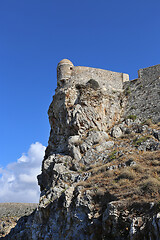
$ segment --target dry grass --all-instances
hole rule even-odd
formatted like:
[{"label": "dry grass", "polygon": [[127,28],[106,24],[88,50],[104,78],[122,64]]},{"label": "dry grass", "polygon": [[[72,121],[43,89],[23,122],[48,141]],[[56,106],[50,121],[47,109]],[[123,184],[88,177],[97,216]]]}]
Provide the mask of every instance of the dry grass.
[{"label": "dry grass", "polygon": [[113,165],[113,163],[111,162],[91,169],[90,172],[92,172],[92,176],[85,181],[77,184],[83,186],[86,190],[86,188],[93,189],[101,189],[101,195],[103,195],[105,191],[108,191],[118,199],[126,199],[124,200],[135,199],[142,200],[147,202],[152,201],[158,201],[160,194],[160,168],[159,163],[160,155],[160,151],[152,152],[141,152],[141,154],[137,151],[135,151],[127,155],[127,154],[120,158],[114,159],[114,166],[115,165],[121,163],[125,163],[131,157],[136,163],[136,165],[130,167],[126,167],[118,168],[111,170],[107,170],[107,167]]},{"label": "dry grass", "polygon": [[[138,201],[142,201],[149,202],[151,201],[158,202],[160,197],[160,150],[151,152],[152,151],[140,151],[133,147],[131,151],[128,151],[128,147],[130,147],[132,142],[137,145],[142,142],[146,140],[150,138],[156,139],[151,135],[142,136],[141,134],[137,134],[132,134],[126,135],[119,139],[115,139],[115,145],[120,145],[123,147],[118,147],[116,151],[121,151],[125,154],[120,158],[116,157],[114,160],[114,164],[125,163],[129,158],[136,162],[136,165],[129,167],[118,169],[112,171],[108,171],[108,173],[112,172],[111,175],[103,173],[107,180],[106,185],[107,183],[107,189],[119,199],[131,199],[131,201],[134,199],[138,199]],[[147,121],[147,125],[151,128],[155,129],[159,129],[160,125],[156,125],[149,121]],[[111,165],[113,164],[111,161]]]},{"label": "dry grass", "polygon": [[148,119],[144,121],[143,124],[144,125],[152,126],[153,125],[152,120],[153,119]]},{"label": "dry grass", "polygon": [[128,134],[123,134],[120,138],[120,139],[127,140],[130,142],[130,141],[134,136],[135,138],[135,134],[136,133],[132,132]]},{"label": "dry grass", "polygon": [[133,169],[133,170],[138,173],[144,173],[146,169],[143,165],[137,164],[131,168]]},{"label": "dry grass", "polygon": [[[101,161],[94,165],[90,166],[90,170],[86,171],[91,173],[91,177],[88,178],[85,182],[81,182],[77,183],[77,186],[81,186],[84,190],[88,189],[93,190],[94,194],[100,195],[104,195],[106,191],[117,198],[117,200],[133,201],[133,199],[137,201],[152,202],[150,201],[158,202],[160,197],[160,151],[156,151],[152,152],[148,151],[144,152],[139,150],[133,146],[137,145],[146,140],[150,138],[156,139],[151,135],[146,135],[144,136],[138,133],[130,133],[132,134],[125,135],[118,139],[114,139],[115,144],[114,147],[108,155],[105,162]],[[125,166],[125,163],[130,159],[137,163],[132,166]],[[160,128],[160,126],[148,123],[150,128],[155,127],[153,129]],[[111,171],[107,168],[111,166],[116,166]],[[120,152],[124,153],[121,156]],[[118,167],[120,165],[123,167]]]},{"label": "dry grass", "polygon": [[146,135],[144,136],[139,137],[141,138],[135,137],[137,138],[133,139],[133,144],[136,148],[137,147],[142,143],[146,141],[147,141],[147,140],[152,138],[154,140],[156,139],[151,135]]},{"label": "dry grass", "polygon": [[151,162],[153,160],[159,160],[160,162],[160,151],[155,151],[153,152],[146,152],[142,153],[142,158],[146,161],[150,161]]},{"label": "dry grass", "polygon": [[118,181],[121,179],[125,179],[132,180],[136,178],[136,173],[130,168],[131,169],[128,168],[124,168],[126,169],[122,170],[116,179]]},{"label": "dry grass", "polygon": [[141,190],[146,194],[147,193],[151,194],[156,193],[160,193],[160,181],[158,179],[151,177],[149,177],[149,178],[143,181],[140,185]]},{"label": "dry grass", "polygon": [[160,166],[160,160],[152,160],[152,166]]}]

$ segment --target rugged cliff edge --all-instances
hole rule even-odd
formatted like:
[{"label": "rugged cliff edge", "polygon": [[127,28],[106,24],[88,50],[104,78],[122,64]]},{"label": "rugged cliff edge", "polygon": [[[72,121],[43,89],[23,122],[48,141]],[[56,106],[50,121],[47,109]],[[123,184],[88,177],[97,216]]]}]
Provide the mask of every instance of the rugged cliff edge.
[{"label": "rugged cliff edge", "polygon": [[[66,240],[103,240],[111,239],[120,240],[131,239],[156,240],[160,239],[160,205],[159,201],[160,193],[160,135],[159,112],[160,96],[157,89],[160,85],[158,78],[159,64],[156,70],[154,85],[155,89],[152,104],[148,105],[146,112],[143,104],[140,108],[145,112],[144,117],[137,105],[133,107],[131,103],[135,95],[136,88],[133,83],[129,82],[124,83],[124,75],[98,71],[86,69],[86,79],[84,73],[84,69],[78,69],[68,60],[63,60],[58,67],[58,86],[48,112],[51,129],[49,141],[45,156],[42,165],[42,172],[38,177],[41,193],[39,204],[35,212],[28,217],[21,218],[15,227],[5,239],[39,240],[43,239]],[[111,76],[107,83],[101,84],[100,79],[106,76]],[[144,98],[152,89],[148,86],[143,94]],[[150,75],[145,75],[146,81],[150,82]],[[142,73],[137,83],[142,82]],[[83,81],[79,80],[82,73]]]}]

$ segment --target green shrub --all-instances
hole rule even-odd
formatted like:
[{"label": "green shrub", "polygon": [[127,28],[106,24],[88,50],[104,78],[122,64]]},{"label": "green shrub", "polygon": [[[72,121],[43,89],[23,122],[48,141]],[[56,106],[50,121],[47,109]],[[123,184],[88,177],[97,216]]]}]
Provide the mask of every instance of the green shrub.
[{"label": "green shrub", "polygon": [[148,139],[152,137],[148,135],[147,136],[143,136],[137,139],[136,137],[133,141],[134,146],[136,146],[136,147],[140,145],[140,144],[144,142]]},{"label": "green shrub", "polygon": [[87,86],[88,85],[95,90],[97,90],[99,88],[99,84],[96,80],[92,79],[91,79],[87,82]]},{"label": "green shrub", "polygon": [[127,96],[128,96],[131,92],[129,85],[125,90],[124,92],[126,97]]},{"label": "green shrub", "polygon": [[128,114],[127,119],[133,119],[131,120],[135,121],[137,117],[136,115],[129,115]]},{"label": "green shrub", "polygon": [[117,150],[114,150],[113,153],[112,151],[108,157],[110,160],[114,160],[116,157]]}]

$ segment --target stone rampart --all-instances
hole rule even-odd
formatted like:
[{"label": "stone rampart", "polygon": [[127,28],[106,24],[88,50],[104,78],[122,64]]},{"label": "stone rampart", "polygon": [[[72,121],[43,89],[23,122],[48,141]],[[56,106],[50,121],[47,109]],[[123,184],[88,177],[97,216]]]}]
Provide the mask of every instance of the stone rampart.
[{"label": "stone rampart", "polygon": [[126,106],[124,112],[124,116],[129,115],[136,115],[142,120],[152,119],[155,123],[156,122],[160,121],[160,64],[139,70],[138,73],[138,79],[133,80],[129,82],[129,75],[124,73],[114,72],[107,70],[100,69],[88,67],[78,66],[74,66],[72,62],[68,59],[64,59],[58,63],[57,70],[57,82],[58,88],[68,88],[76,85],[77,84],[81,84],[85,85],[91,78],[98,82],[100,88],[111,94],[116,90],[117,91],[125,89],[126,99],[127,97]]},{"label": "stone rampart", "polygon": [[144,81],[149,81],[154,80],[158,78],[160,79],[160,64],[157,65],[156,65],[146,68],[143,69],[139,69],[138,74],[139,79],[142,79]]},{"label": "stone rampart", "polygon": [[129,79],[129,75],[124,73],[114,72],[106,70],[88,67],[84,67],[76,66],[75,68],[74,66],[71,76],[71,81],[73,84],[73,81],[80,84],[80,83],[85,84],[91,79],[93,79],[97,81],[101,87],[108,89],[122,89],[123,87],[123,82],[128,81]]},{"label": "stone rampart", "polygon": [[146,120],[150,119],[154,122],[160,122],[160,64],[154,66],[138,70],[138,74],[139,78],[125,83],[124,84],[125,93],[127,98],[127,104],[125,110],[125,116],[130,115],[135,115],[142,120]]},{"label": "stone rampart", "polygon": [[74,66],[71,61],[67,60],[68,59],[62,59],[64,60],[60,61],[57,67],[57,85],[60,87],[68,87],[73,85],[74,84],[86,84],[90,79],[94,79],[98,82],[100,87],[109,90],[113,89],[118,90],[123,88],[123,82],[129,81],[129,75],[124,73],[114,72],[107,70],[100,69],[88,67],[78,66]]}]

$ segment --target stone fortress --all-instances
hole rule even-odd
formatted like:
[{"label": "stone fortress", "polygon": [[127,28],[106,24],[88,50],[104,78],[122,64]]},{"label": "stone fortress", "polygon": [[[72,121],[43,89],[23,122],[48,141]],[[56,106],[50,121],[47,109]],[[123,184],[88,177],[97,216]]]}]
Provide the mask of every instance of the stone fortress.
[{"label": "stone fortress", "polygon": [[124,91],[126,92],[127,98],[127,103],[125,109],[125,115],[134,115],[138,116],[141,120],[145,120],[149,119],[156,123],[160,122],[160,64],[146,68],[138,70],[138,79],[135,79],[128,82],[124,83]]},{"label": "stone fortress", "polygon": [[130,114],[138,115],[140,118],[145,120],[149,118],[156,122],[160,121],[159,111],[160,113],[160,103],[158,104],[156,103],[160,102],[160,64],[153,66],[141,69],[138,72],[138,79],[129,80],[129,75],[125,73],[114,72],[112,71],[94,68],[88,67],[78,66],[74,66],[72,62],[67,59],[63,59],[58,63],[57,70],[57,84],[58,88],[64,87],[66,88],[72,86],[76,84],[86,84],[91,78],[98,82],[100,88],[105,89],[108,93],[112,93],[114,91],[120,91],[125,90],[127,97],[127,102],[125,110],[125,115]]},{"label": "stone fortress", "polygon": [[108,89],[122,89],[123,85],[124,82],[129,81],[129,75],[124,73],[114,72],[106,70],[94,68],[89,67],[75,66],[73,64],[70,60],[66,59],[64,59],[58,63],[57,70],[57,85],[61,87],[64,86],[70,86],[74,84],[74,83],[79,84],[86,84],[90,79],[94,79],[98,82],[100,87]]}]

